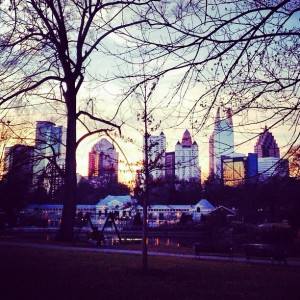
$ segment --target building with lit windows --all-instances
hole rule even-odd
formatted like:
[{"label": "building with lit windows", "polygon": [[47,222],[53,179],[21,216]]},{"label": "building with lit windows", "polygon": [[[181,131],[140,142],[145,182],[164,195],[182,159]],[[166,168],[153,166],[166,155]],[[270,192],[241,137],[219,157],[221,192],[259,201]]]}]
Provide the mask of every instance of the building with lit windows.
[{"label": "building with lit windows", "polygon": [[165,178],[166,182],[170,183],[174,183],[175,181],[175,152],[166,152],[165,159]]},{"label": "building with lit windows", "polygon": [[[147,209],[148,217],[148,227],[158,227],[164,224],[170,224],[179,222],[183,215],[189,215],[195,221],[200,221],[203,215],[207,215],[216,209],[209,201],[205,199],[201,199],[199,202],[194,205],[163,205],[149,205]],[[143,209],[141,205],[137,205],[135,211],[143,217]]]},{"label": "building with lit windows", "polygon": [[263,132],[259,136],[256,143],[254,148],[254,152],[258,154],[258,172],[261,182],[275,176],[284,177],[289,177],[289,170],[288,159],[280,159],[280,151],[276,141],[273,135],[267,127],[265,127]]},{"label": "building with lit windows", "polygon": [[[138,201],[129,195],[119,196],[115,196],[109,195],[103,199],[100,199],[98,203],[93,205],[76,204],[76,214],[79,214],[83,216],[88,213],[92,222],[95,227],[102,228],[107,218],[109,213],[113,214],[118,228],[121,229],[125,227],[131,226],[136,215],[139,214],[140,218],[143,219],[143,207],[136,202]],[[189,216],[195,221],[200,221],[202,217],[208,215],[213,212],[220,209],[220,207],[216,207],[210,203],[207,199],[202,199],[193,205],[181,204],[173,205],[148,205],[147,212],[148,227],[158,227],[162,225],[170,224],[179,222],[183,215]],[[42,212],[48,219],[48,227],[59,227],[63,209],[63,205],[59,204],[29,204],[21,213],[27,213]]]},{"label": "building with lit windows", "polygon": [[201,175],[199,163],[198,145],[195,141],[193,142],[189,131],[185,129],[181,142],[178,141],[175,147],[175,173],[176,181],[184,181],[200,183],[201,179]]},{"label": "building with lit windows", "polygon": [[89,153],[88,175],[90,179],[96,179],[103,182],[108,181],[113,181],[118,182],[118,163],[119,155],[115,148],[113,144],[112,144],[106,139],[104,138],[94,145]]},{"label": "building with lit windows", "polygon": [[282,159],[274,157],[259,157],[258,160],[258,172],[260,180],[263,181],[275,176],[282,177],[288,177],[289,175],[289,164],[288,159]]},{"label": "building with lit windows", "polygon": [[257,153],[258,157],[258,158],[269,157],[280,158],[280,153],[279,148],[274,137],[267,127],[265,127],[264,131],[260,134],[254,148],[254,153]]},{"label": "building with lit windows", "polygon": [[47,188],[48,194],[52,197],[55,192],[59,188],[63,186],[64,182],[64,176],[61,175],[65,172],[65,160],[64,158],[62,159],[58,159],[55,165],[49,163],[47,167],[46,166],[46,170],[45,187]]},{"label": "building with lit windows", "polygon": [[163,132],[161,132],[160,135],[156,136],[150,136],[148,139],[148,163],[150,176],[152,180],[163,179],[164,181],[166,169],[165,171],[165,167],[166,147],[166,138]]},{"label": "building with lit windows", "polygon": [[[66,148],[66,129],[62,126],[57,126],[53,123],[48,121],[36,121],[35,147],[34,152],[33,177],[33,184],[36,186],[43,186],[47,188],[48,192],[53,193],[58,187],[63,185],[64,179],[61,171],[63,171],[65,166]],[[51,186],[51,183],[55,183],[55,186]],[[60,167],[60,170],[56,168]]]},{"label": "building with lit windows", "polygon": [[17,144],[13,146],[5,148],[4,161],[4,170],[3,174],[4,176],[8,174],[12,177],[19,182],[24,182],[28,186],[32,186],[33,172],[33,159],[34,147],[30,146]]},{"label": "building with lit windows", "polygon": [[119,196],[108,195],[105,199],[100,199],[98,203],[95,205],[96,209],[96,212],[100,218],[100,216],[107,217],[108,213],[112,212],[116,218],[126,217],[130,217],[132,216],[132,212],[137,203],[137,201],[129,195]]},{"label": "building with lit windows", "polygon": [[257,154],[253,153],[249,153],[248,156],[221,156],[221,178],[224,185],[229,186],[237,186],[246,183],[254,183],[258,181],[258,161]]},{"label": "building with lit windows", "polygon": [[210,176],[216,176],[221,179],[221,156],[226,156],[230,155],[234,153],[234,133],[233,128],[232,113],[231,109],[227,109],[226,115],[221,115],[220,108],[218,108],[215,118],[214,126],[214,130],[209,139],[209,172]]}]

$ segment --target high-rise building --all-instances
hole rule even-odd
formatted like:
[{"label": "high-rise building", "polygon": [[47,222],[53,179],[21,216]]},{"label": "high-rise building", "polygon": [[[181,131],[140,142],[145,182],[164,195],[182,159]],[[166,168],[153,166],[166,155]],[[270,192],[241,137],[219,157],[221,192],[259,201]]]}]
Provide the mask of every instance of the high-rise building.
[{"label": "high-rise building", "polygon": [[5,148],[4,167],[4,175],[7,175],[8,173],[18,181],[22,181],[29,186],[32,184],[33,170],[33,147],[24,145],[17,144],[13,146]]},{"label": "high-rise building", "polygon": [[114,146],[114,145],[110,143],[107,139],[104,138],[94,145],[89,153],[89,159],[88,174],[89,178],[93,178],[103,182],[108,181],[113,181],[118,182],[118,161],[119,155]]},{"label": "high-rise building", "polygon": [[178,141],[175,147],[175,172],[176,180],[183,181],[195,182],[200,183],[201,177],[199,162],[198,146],[196,142],[192,142],[192,139],[189,131],[185,129],[181,143]]},{"label": "high-rise building", "polygon": [[[34,153],[33,176],[33,181],[34,185],[42,185],[47,188],[48,192],[52,193],[60,186],[64,184],[64,180],[59,171],[57,167],[64,169],[65,164],[66,146],[66,129],[62,126],[57,126],[53,123],[48,121],[36,121],[35,148]],[[51,183],[55,183],[55,187],[53,184],[51,187]]]},{"label": "high-rise building", "polygon": [[160,135],[156,136],[150,136],[148,139],[148,159],[149,171],[151,179],[154,180],[160,179],[164,180],[165,176],[165,168],[166,146],[166,138],[163,132],[161,132]]},{"label": "high-rise building", "polygon": [[166,152],[165,161],[165,178],[166,182],[173,183],[175,182],[175,152]]},{"label": "high-rise building", "polygon": [[267,127],[265,127],[263,132],[259,136],[254,148],[254,152],[258,154],[258,172],[260,176],[260,180],[266,180],[271,177],[276,176],[284,177],[289,176],[289,172],[288,161],[287,159],[280,159],[280,151],[276,141],[274,137]]},{"label": "high-rise building", "polygon": [[277,157],[259,157],[258,160],[258,173],[260,177],[260,180],[263,181],[275,176],[282,177],[288,177],[289,175],[289,164],[288,159],[281,159]]},{"label": "high-rise building", "polygon": [[46,174],[45,185],[48,191],[48,194],[52,197],[55,191],[64,184],[64,176],[61,175],[61,173],[64,173],[65,169],[65,159],[58,159],[55,165],[53,164],[48,164],[48,165],[46,169]]},{"label": "high-rise building", "polygon": [[248,183],[254,183],[258,181],[258,161],[257,154],[249,153],[248,156],[238,156],[234,155],[230,156],[221,156],[221,178],[224,185],[231,186],[237,186],[241,184]]},{"label": "high-rise building", "polygon": [[267,157],[271,157],[280,158],[280,152],[278,146],[274,137],[267,127],[265,127],[264,131],[260,134],[254,148],[254,153],[257,153],[259,158]]},{"label": "high-rise building", "polygon": [[221,179],[221,156],[226,156],[230,155],[234,153],[234,135],[233,128],[232,113],[231,109],[227,109],[225,116],[221,116],[219,107],[216,114],[214,126],[214,130],[210,137],[209,142],[209,171],[211,176],[215,175]]}]

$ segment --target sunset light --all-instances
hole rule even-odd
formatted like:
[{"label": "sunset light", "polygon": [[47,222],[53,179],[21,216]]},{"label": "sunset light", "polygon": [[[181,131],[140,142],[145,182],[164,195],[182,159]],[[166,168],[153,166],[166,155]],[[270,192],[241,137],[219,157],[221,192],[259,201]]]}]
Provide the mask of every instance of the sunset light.
[{"label": "sunset light", "polygon": [[231,299],[300,299],[299,285],[300,229],[300,4],[299,0],[71,0],[0,0],[0,263],[1,267],[0,298],[7,299],[149,299]]}]

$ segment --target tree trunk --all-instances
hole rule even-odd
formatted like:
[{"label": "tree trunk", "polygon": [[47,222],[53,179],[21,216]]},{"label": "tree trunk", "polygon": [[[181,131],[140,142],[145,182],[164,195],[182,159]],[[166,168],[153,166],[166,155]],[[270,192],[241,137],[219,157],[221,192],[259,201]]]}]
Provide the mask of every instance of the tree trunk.
[{"label": "tree trunk", "polygon": [[148,258],[147,239],[147,226],[148,228],[147,219],[147,211],[148,199],[147,195],[144,195],[143,204],[143,222],[142,241],[143,245],[142,250],[142,268],[145,273],[147,272],[148,268],[148,263],[147,258]]},{"label": "tree trunk", "polygon": [[58,240],[67,241],[72,241],[74,237],[74,230],[76,207],[76,192],[77,188],[76,169],[76,96],[75,89],[68,89],[65,94],[65,98],[67,106],[67,132],[66,149],[65,172],[64,195],[63,204],[63,210],[60,229],[58,235]]},{"label": "tree trunk", "polygon": [[148,213],[147,209],[149,198],[149,167],[148,146],[148,134],[147,119],[147,115],[146,104],[145,106],[145,113],[144,117],[146,121],[145,121],[144,125],[145,133],[144,140],[145,150],[144,148],[145,156],[144,164],[145,170],[145,191],[143,195],[144,199],[143,200],[143,223],[142,240],[143,244],[142,251],[142,268],[144,273],[148,272],[148,258],[147,239],[148,223],[147,221],[148,217]]}]

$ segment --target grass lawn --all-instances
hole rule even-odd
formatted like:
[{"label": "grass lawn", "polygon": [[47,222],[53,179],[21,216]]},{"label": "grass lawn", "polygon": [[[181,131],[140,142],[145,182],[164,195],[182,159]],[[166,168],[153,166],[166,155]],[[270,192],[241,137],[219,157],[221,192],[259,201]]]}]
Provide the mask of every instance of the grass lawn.
[{"label": "grass lawn", "polygon": [[105,299],[212,299],[216,300],[229,299],[296,300],[300,300],[300,270],[296,267],[277,265],[259,265],[239,263],[203,261],[199,260],[168,257],[149,257],[149,271],[146,275],[141,272],[141,256],[82,252],[59,250],[44,250],[0,245],[0,299]]}]

